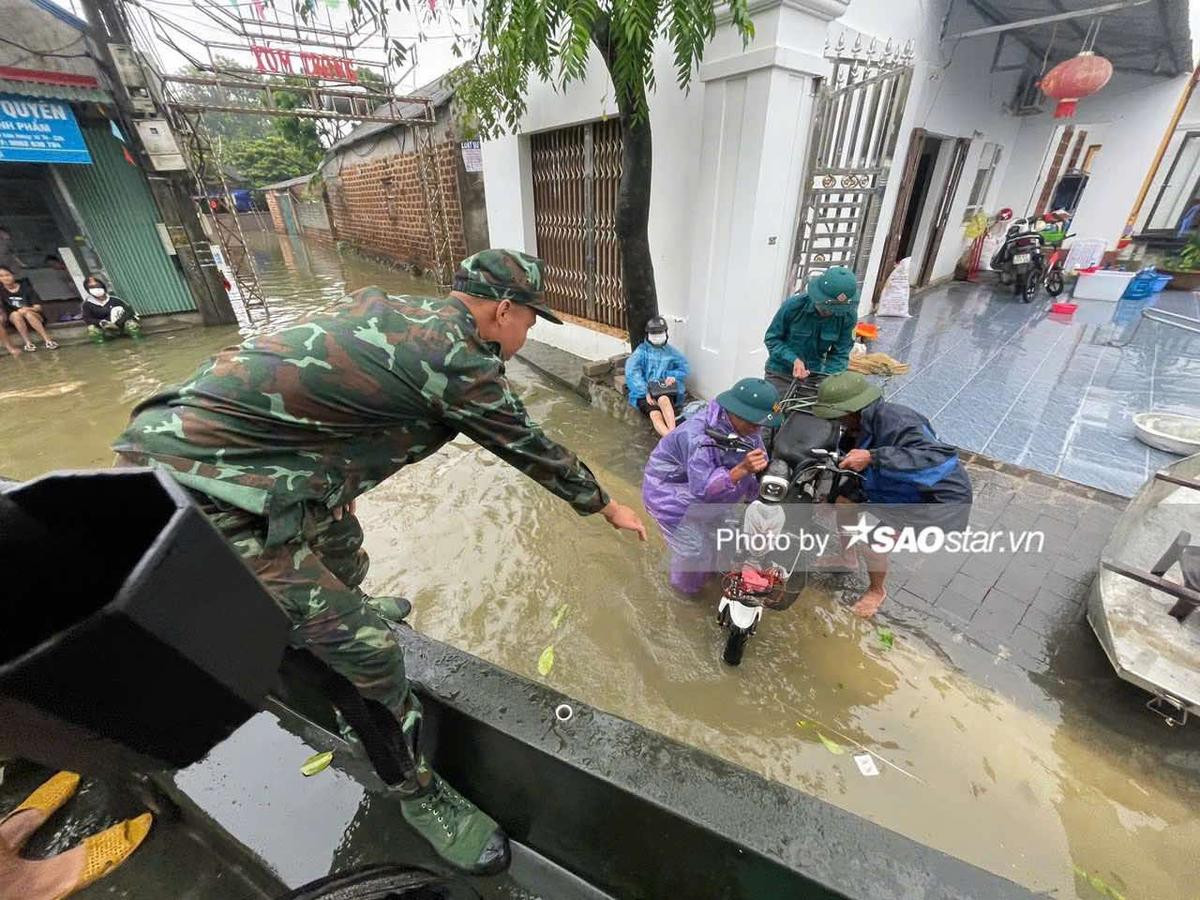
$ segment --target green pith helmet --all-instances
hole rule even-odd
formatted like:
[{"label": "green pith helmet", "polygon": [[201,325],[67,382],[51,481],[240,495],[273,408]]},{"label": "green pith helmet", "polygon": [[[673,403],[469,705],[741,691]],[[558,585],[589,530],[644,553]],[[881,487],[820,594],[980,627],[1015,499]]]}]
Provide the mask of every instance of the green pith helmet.
[{"label": "green pith helmet", "polygon": [[857,316],[858,304],[858,288],[856,276],[850,269],[842,266],[834,266],[810,279],[807,286],[807,293],[821,312],[847,316],[852,315]]},{"label": "green pith helmet", "polygon": [[544,261],[519,251],[504,249],[488,249],[474,254],[461,262],[454,278],[453,289],[470,295],[492,300],[506,300],[530,307],[540,316],[555,324],[563,323],[542,301],[544,287],[543,276]]},{"label": "green pith helmet", "polygon": [[815,403],[810,412],[817,417],[829,419],[837,419],[851,413],[858,412],[882,397],[882,390],[859,372],[846,371],[829,377],[819,387]]},{"label": "green pith helmet", "polygon": [[716,401],[725,411],[754,424],[774,428],[780,426],[780,416],[774,411],[779,399],[778,392],[775,387],[762,378],[747,377],[740,380],[732,387],[717,396]]}]

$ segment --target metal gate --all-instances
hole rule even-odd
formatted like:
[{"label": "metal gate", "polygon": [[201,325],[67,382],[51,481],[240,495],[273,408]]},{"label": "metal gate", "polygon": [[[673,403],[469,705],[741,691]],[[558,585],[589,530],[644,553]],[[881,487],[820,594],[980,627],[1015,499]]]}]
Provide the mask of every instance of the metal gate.
[{"label": "metal gate", "polygon": [[911,80],[913,51],[911,43],[894,47],[890,40],[882,48],[874,39],[864,51],[859,38],[850,50],[845,49],[844,34],[837,46],[825,52],[833,64],[832,76],[821,84],[815,103],[810,148],[794,245],[792,271],[794,288],[799,288],[811,274],[838,264],[852,269],[861,281],[865,274],[878,221],[880,201],[884,192]]},{"label": "metal gate", "polygon": [[626,326],[625,301],[620,268],[621,263],[615,225],[617,193],[621,174],[621,126],[617,118],[535,134],[532,138],[532,164],[535,226],[538,254],[546,263],[546,296],[553,309],[624,330]]}]

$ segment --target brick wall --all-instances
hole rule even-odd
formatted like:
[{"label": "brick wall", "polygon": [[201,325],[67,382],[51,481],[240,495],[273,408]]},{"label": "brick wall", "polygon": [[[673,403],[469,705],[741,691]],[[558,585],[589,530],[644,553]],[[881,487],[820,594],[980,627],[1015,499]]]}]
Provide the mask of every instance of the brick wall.
[{"label": "brick wall", "polygon": [[266,194],[266,201],[274,229],[277,233],[286,234],[286,227],[280,211],[274,191],[268,191]]},{"label": "brick wall", "polygon": [[[431,244],[426,206],[415,153],[403,153],[372,160],[356,166],[346,165],[337,176],[327,178],[329,205],[336,237],[366,252],[425,270],[435,268],[435,259]],[[448,225],[455,261],[467,255],[456,174],[458,143],[448,142],[436,146],[437,162],[444,194]]]}]

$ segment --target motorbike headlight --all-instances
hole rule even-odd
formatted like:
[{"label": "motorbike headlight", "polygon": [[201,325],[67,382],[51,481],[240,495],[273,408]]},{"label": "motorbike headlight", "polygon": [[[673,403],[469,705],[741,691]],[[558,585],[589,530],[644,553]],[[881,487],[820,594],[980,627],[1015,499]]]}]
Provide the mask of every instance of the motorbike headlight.
[{"label": "motorbike headlight", "polygon": [[760,483],[759,495],[762,500],[770,502],[780,502],[785,499],[789,483],[786,478],[775,474],[768,473],[763,476]]}]

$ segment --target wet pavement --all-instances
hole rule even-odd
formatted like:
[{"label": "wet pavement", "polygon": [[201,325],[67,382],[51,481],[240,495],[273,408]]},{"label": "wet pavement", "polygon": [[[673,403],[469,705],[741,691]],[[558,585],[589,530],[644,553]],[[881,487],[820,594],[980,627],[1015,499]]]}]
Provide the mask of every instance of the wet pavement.
[{"label": "wet pavement", "polygon": [[912,319],[879,318],[880,338],[871,346],[911,365],[910,373],[890,379],[888,396],[927,415],[941,437],[964,448],[1056,476],[1130,497],[1157,468],[1179,458],[1142,444],[1135,438],[1132,415],[1151,410],[1200,415],[1200,336],[1154,322],[1145,322],[1127,347],[1108,346],[1128,339],[1147,305],[1200,318],[1200,299],[1190,293],[1166,291],[1143,301],[1078,301],[1080,309],[1068,320],[1049,314],[1050,300],[1042,293],[1032,304],[1021,304],[1008,290],[957,282],[924,291],[911,304]]},{"label": "wet pavement", "polygon": [[[1055,552],[1035,585],[1018,572],[940,571],[923,566],[897,576],[880,624],[895,632],[890,647],[875,626],[853,618],[836,579],[817,579],[790,611],[769,615],[736,671],[720,663],[721,634],[712,620],[716,600],[682,601],[665,586],[666,544],[656,535],[642,547],[570,508],[464,438],[364,496],[359,508],[373,562],[367,589],[412,597],[417,629],[570,695],[817,796],[921,842],[1055,897],[1100,898],[1103,884],[1127,898],[1190,898],[1194,848],[1200,841],[1200,730],[1167,730],[1142,709],[1143,696],[1116,679],[1080,618],[1077,595],[1089,578],[1113,507],[1069,492],[1050,505],[1045,486],[1001,472],[972,471],[981,486],[978,516],[1057,521]],[[164,382],[183,377],[205,356],[238,335],[231,330],[177,332],[141,342],[78,347],[0,363],[0,471],[25,478],[53,468],[108,464],[108,441],[122,428],[132,403]],[[580,453],[618,501],[639,505],[641,468],[653,442],[648,429],[609,416],[517,360],[508,369],[535,418]],[[257,252],[278,323],[336,301],[345,288],[376,282],[395,292],[414,288],[405,276],[330,250],[264,235]],[[918,354],[901,352],[930,391],[938,380],[917,370],[952,352],[949,330]],[[851,758],[857,744],[887,759],[880,776],[863,776]],[[997,320],[960,339],[999,347],[1011,332],[988,339],[983,331],[1008,326]],[[928,315],[896,325],[923,334],[940,320]],[[546,677],[538,676],[538,658],[553,645],[556,662]],[[966,297],[985,323],[986,303]],[[1032,613],[1050,606],[1052,623]],[[382,852],[369,833],[355,837]]]}]

